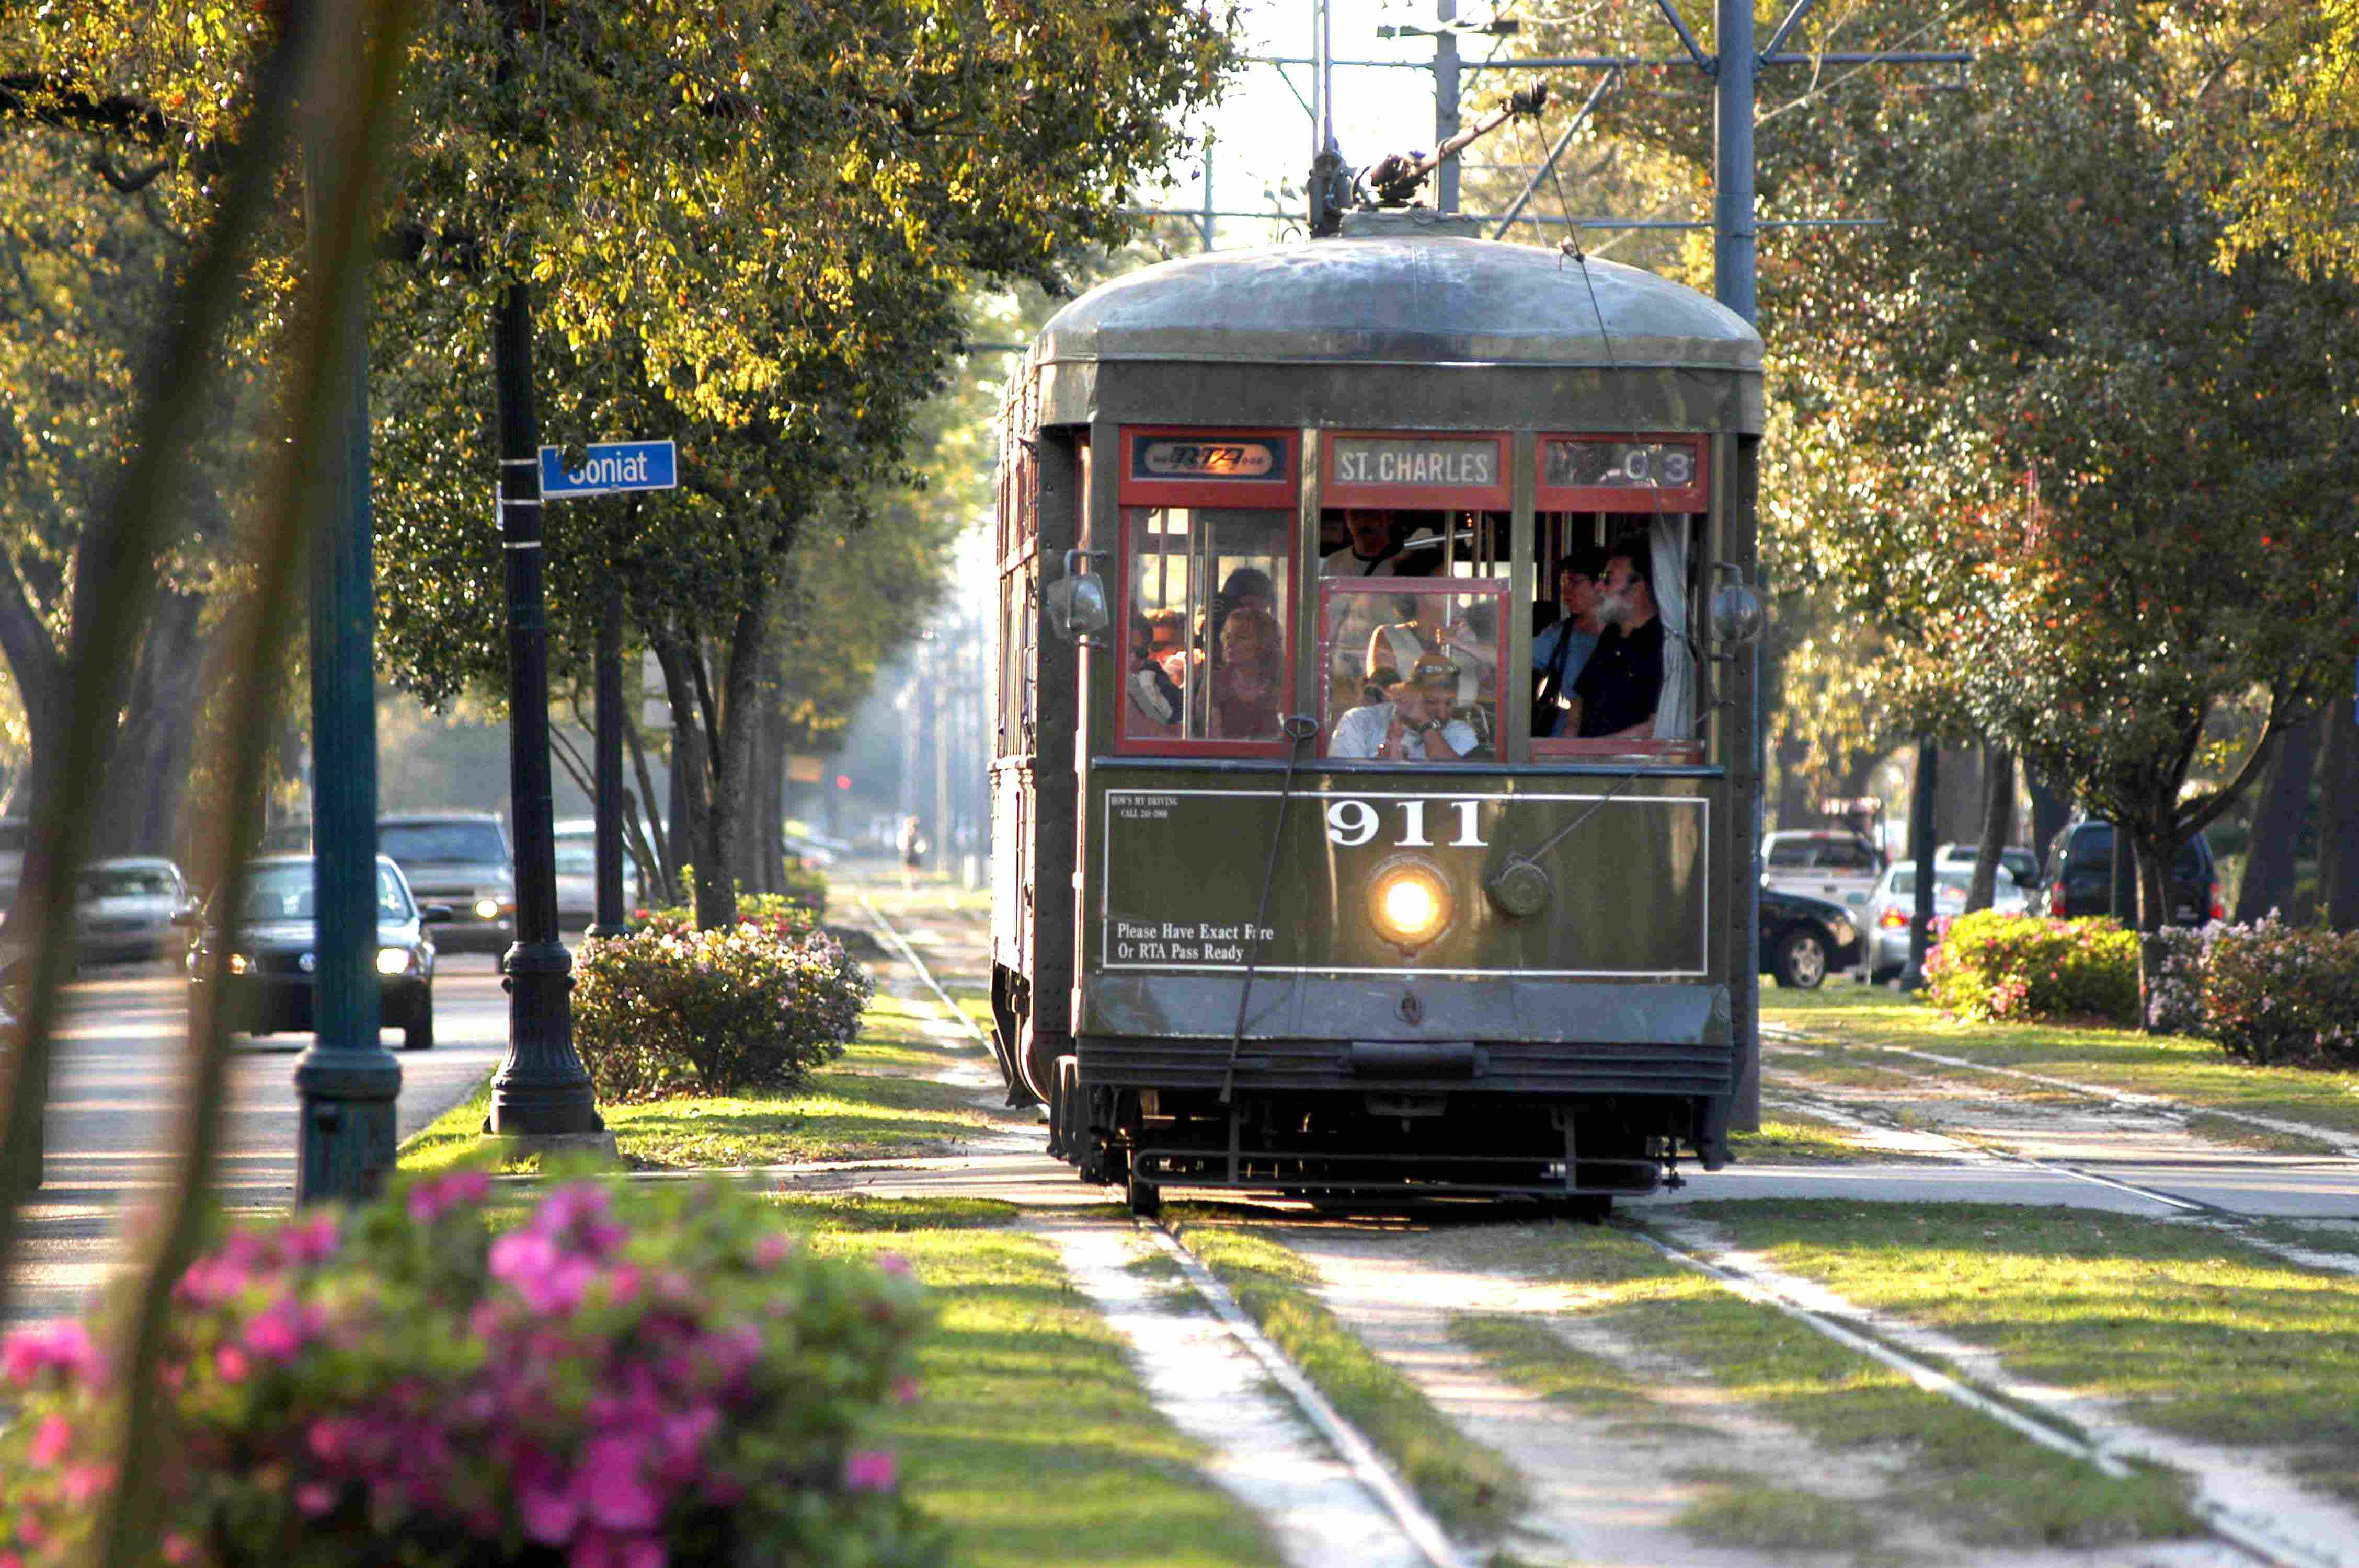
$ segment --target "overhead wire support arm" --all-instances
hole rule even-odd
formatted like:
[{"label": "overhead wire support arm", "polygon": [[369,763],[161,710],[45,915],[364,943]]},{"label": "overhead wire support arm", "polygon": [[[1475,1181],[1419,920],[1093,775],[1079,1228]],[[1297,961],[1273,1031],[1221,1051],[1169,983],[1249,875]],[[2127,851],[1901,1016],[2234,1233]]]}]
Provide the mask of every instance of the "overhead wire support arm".
[{"label": "overhead wire support arm", "polygon": [[1671,0],[1656,0],[1658,7],[1674,29],[1694,64],[1708,77],[1717,77],[1721,62],[1704,53]]},{"label": "overhead wire support arm", "polygon": [[1814,0],[1797,0],[1785,19],[1780,23],[1760,52],[1757,62],[1766,65],[1776,56],[1779,47],[1793,29],[1805,16],[1814,4]]},{"label": "overhead wire support arm", "polygon": [[1534,169],[1525,186],[1500,217],[1491,237],[1499,240],[1515,222],[1535,193],[1542,178],[1554,175],[1558,163],[1578,130],[1602,99],[1618,84],[1622,74],[1618,68],[1608,71],[1561,130],[1540,166]]}]

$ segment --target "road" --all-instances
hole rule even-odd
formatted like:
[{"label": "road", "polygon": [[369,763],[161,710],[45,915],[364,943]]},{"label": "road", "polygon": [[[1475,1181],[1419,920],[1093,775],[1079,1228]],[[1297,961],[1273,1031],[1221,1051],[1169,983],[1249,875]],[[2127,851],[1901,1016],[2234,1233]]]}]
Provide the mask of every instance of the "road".
[{"label": "road", "polygon": [[[46,1182],[25,1209],[26,1234],[16,1269],[8,1315],[16,1320],[59,1315],[84,1306],[117,1255],[123,1217],[146,1206],[170,1179],[186,1017],[184,983],[171,966],[160,962],[89,969],[70,992],[46,1122]],[[224,1121],[220,1187],[225,1206],[270,1209],[291,1203],[296,1164],[297,1105],[290,1075],[310,1036],[239,1037]],[[491,956],[442,955],[436,980],[437,1048],[422,1054],[397,1053],[404,1072],[397,1130],[405,1137],[467,1097],[506,1052],[507,1004]]]}]

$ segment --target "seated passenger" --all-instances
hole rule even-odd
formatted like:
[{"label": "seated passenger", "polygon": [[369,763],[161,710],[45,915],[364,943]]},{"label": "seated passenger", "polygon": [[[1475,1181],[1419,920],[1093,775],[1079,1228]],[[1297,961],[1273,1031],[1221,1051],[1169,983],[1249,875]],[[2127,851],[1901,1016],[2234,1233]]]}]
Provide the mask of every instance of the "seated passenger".
[{"label": "seated passenger", "polygon": [[1209,646],[1218,647],[1227,615],[1239,609],[1250,607],[1275,615],[1278,598],[1274,582],[1266,572],[1254,567],[1240,567],[1232,570],[1211,601]]},{"label": "seated passenger", "polygon": [[1177,611],[1162,611],[1134,616],[1132,643],[1134,665],[1125,681],[1131,710],[1125,729],[1134,739],[1163,739],[1178,735],[1183,700],[1181,688],[1166,667],[1181,654],[1182,618]]},{"label": "seated passenger", "polygon": [[1336,721],[1328,750],[1329,757],[1410,761],[1457,761],[1474,750],[1480,741],[1471,725],[1449,716],[1461,675],[1457,665],[1443,658],[1430,655],[1418,658],[1408,676],[1389,687],[1389,700],[1350,709]]},{"label": "seated passenger", "polygon": [[1382,701],[1385,691],[1423,655],[1449,658],[1460,667],[1460,683],[1454,706],[1474,707],[1488,694],[1496,660],[1495,621],[1486,604],[1467,605],[1457,620],[1444,624],[1451,600],[1439,594],[1400,595],[1393,599],[1394,611],[1401,620],[1376,627],[1370,635],[1364,662],[1368,702]]},{"label": "seated passenger", "polygon": [[1277,618],[1266,610],[1247,604],[1231,609],[1223,622],[1209,678],[1208,736],[1217,739],[1276,739],[1279,734],[1279,703],[1284,673],[1284,637]]},{"label": "seated passenger", "polygon": [[1651,739],[1662,686],[1664,632],[1653,594],[1648,551],[1643,542],[1614,546],[1609,555],[1596,610],[1605,628],[1574,687],[1566,725],[1560,728],[1585,739]]},{"label": "seated passenger", "polygon": [[1557,564],[1556,573],[1562,616],[1534,637],[1531,668],[1541,679],[1537,686],[1532,732],[1536,739],[1573,733],[1571,727],[1564,724],[1566,702],[1597,645],[1604,627],[1598,611],[1598,582],[1603,572],[1603,552],[1593,546],[1582,546],[1567,553]]}]

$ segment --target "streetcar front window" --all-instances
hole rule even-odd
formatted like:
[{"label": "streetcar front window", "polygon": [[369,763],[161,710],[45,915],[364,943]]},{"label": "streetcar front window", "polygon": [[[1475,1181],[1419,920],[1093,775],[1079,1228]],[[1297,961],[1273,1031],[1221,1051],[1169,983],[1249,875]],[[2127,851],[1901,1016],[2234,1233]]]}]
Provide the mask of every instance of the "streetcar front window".
[{"label": "streetcar front window", "polygon": [[1127,612],[1122,648],[1121,738],[1127,747],[1155,751],[1239,750],[1256,753],[1283,745],[1282,718],[1289,709],[1292,682],[1291,514],[1277,509],[1125,508]]},{"label": "streetcar front window", "polygon": [[1321,581],[1321,719],[1324,754],[1340,759],[1394,761],[1488,761],[1498,756],[1505,633],[1506,584],[1468,579],[1330,577]]}]

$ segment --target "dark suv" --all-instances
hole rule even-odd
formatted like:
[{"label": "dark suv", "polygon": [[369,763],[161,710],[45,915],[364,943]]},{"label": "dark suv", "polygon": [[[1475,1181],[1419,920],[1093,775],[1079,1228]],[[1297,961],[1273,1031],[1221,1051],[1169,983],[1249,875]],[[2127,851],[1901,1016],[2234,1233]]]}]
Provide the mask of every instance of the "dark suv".
[{"label": "dark suv", "polygon": [[419,903],[451,905],[454,918],[437,934],[437,945],[446,950],[504,953],[515,942],[516,889],[512,849],[501,817],[492,813],[435,813],[384,816],[378,822],[378,849],[399,866]]},{"label": "dark suv", "polygon": [[[2056,836],[2046,857],[2049,874],[2032,907],[2060,919],[2111,914],[2114,835],[2111,823],[2090,820],[2071,825]],[[2207,838],[2200,832],[2178,849],[2169,869],[2171,924],[2193,927],[2225,917],[2215,862]]]}]

